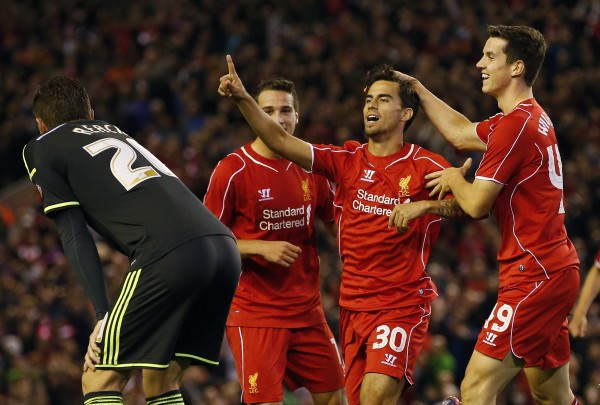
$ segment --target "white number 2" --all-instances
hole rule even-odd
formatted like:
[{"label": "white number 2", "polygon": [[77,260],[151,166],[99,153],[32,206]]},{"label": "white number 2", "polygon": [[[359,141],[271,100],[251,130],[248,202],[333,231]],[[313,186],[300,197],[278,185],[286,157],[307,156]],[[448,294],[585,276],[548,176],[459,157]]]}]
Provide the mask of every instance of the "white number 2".
[{"label": "white number 2", "polygon": [[[547,147],[548,157],[548,162],[549,178],[552,185],[558,189],[562,191],[563,187],[562,162],[560,154],[558,149],[558,145],[556,144]],[[561,199],[558,214],[564,214],[565,212],[563,198],[561,195]],[[554,150],[556,154],[556,158],[560,171],[560,175],[557,173],[554,156]]]},{"label": "white number 2", "polygon": [[[128,191],[138,184],[151,178],[160,177],[159,171],[166,175],[176,177],[174,173],[170,170],[152,154],[132,138],[126,138],[128,143],[115,138],[104,138],[83,147],[92,157],[104,151],[111,148],[117,149],[110,162],[110,168],[113,175],[123,186]],[[136,150],[150,162],[153,166],[144,166],[133,169],[132,166],[138,157]]]},{"label": "white number 2", "polygon": [[[379,325],[376,330],[378,333],[377,337],[377,342],[373,343],[373,349],[380,349],[384,347],[389,344],[391,349],[397,352],[401,352],[405,347],[407,338],[407,334],[405,330],[400,327],[396,327],[390,331],[390,328],[386,325]],[[400,335],[400,340],[398,343],[398,335]]]}]

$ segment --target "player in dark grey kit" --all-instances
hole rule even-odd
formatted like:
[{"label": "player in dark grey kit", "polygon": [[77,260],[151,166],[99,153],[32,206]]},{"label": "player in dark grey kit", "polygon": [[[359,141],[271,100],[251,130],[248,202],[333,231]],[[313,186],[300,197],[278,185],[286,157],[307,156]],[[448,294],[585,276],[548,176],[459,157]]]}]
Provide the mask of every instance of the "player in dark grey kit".
[{"label": "player in dark grey kit", "polygon": [[[91,335],[85,361],[82,382],[85,404],[123,404],[121,391],[135,369],[143,369],[144,390],[149,404],[184,404],[178,388],[184,369],[191,364],[217,364],[229,307],[239,279],[240,267],[239,251],[229,230],[213,216],[169,169],[133,139],[113,125],[94,119],[85,87],[76,79],[58,76],[42,84],[36,92],[33,103],[33,112],[41,135],[28,143],[23,150],[23,158],[30,178],[41,192],[44,212],[56,222],[66,255],[92,301],[99,321]],[[130,266],[115,300],[110,304],[96,247],[87,224],[130,258]]]}]

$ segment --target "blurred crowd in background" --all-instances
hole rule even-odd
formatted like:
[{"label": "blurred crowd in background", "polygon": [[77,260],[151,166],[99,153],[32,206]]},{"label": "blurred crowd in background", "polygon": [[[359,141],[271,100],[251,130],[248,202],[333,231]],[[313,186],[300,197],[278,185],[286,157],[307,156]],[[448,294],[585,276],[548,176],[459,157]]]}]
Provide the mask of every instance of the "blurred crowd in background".
[{"label": "blurred crowd in background", "polygon": [[[340,144],[349,139],[363,140],[363,77],[369,68],[385,62],[420,79],[429,89],[475,122],[499,112],[494,99],[481,94],[481,76],[475,65],[487,36],[486,24],[530,25],[542,31],[550,45],[543,68],[533,92],[553,121],[562,155],[567,228],[582,261],[582,281],[600,244],[600,0],[525,0],[472,2],[468,0],[373,1],[365,0],[138,0],[134,1],[70,0],[6,0],[0,13],[0,190],[0,284],[0,404],[68,405],[81,403],[80,377],[88,338],[95,322],[91,306],[66,262],[53,223],[42,214],[32,185],[17,186],[27,182],[21,156],[22,147],[37,131],[30,107],[35,90],[40,81],[60,73],[79,77],[88,88],[96,118],[113,123],[137,139],[165,163],[202,199],[213,167],[223,156],[254,138],[232,100],[217,96],[218,78],[226,73],[225,54],[231,54],[241,77],[249,91],[264,79],[283,75],[296,83],[300,100],[300,121],[295,134],[310,142]],[[477,336],[496,299],[498,232],[492,219],[474,222],[445,221],[428,269],[441,294],[434,304],[428,340],[415,373],[415,385],[404,394],[403,405],[433,405],[449,394],[456,394]],[[574,392],[588,405],[600,403],[600,304],[591,306],[588,338],[572,340],[571,384]],[[219,368],[195,368],[187,373],[182,393],[190,405],[225,405],[239,403],[239,384],[226,344]],[[341,268],[334,241],[321,237],[322,299],[332,330],[337,333],[339,280]],[[449,146],[421,114],[407,133],[406,141],[420,144],[447,157],[455,165],[461,165],[468,156],[479,162],[479,155],[459,153]],[[99,240],[98,244],[111,293],[127,266],[127,259]],[[506,389],[497,403],[511,405],[532,404],[525,379],[519,378]],[[145,404],[138,377],[128,384],[124,402],[128,404]],[[304,392],[286,393],[286,404],[311,403]]]}]

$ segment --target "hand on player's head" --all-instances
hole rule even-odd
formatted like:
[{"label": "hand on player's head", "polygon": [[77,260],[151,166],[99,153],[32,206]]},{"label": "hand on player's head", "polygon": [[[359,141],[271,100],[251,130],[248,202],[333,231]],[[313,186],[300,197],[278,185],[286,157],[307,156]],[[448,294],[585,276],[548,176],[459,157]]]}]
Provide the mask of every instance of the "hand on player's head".
[{"label": "hand on player's head", "polygon": [[246,91],[237,73],[232,59],[230,55],[227,55],[226,58],[228,69],[228,73],[220,78],[220,83],[218,89],[218,93],[222,96],[224,96],[236,98],[240,98],[245,95]]}]

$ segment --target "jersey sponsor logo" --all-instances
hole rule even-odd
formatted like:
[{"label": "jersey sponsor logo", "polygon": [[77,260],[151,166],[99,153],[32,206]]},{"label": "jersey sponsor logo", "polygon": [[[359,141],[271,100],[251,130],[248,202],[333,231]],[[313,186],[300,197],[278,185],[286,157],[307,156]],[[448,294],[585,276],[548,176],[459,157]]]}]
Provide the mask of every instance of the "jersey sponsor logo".
[{"label": "jersey sponsor logo", "polygon": [[276,210],[264,209],[262,212],[263,219],[259,222],[259,229],[264,231],[267,230],[276,230],[296,228],[304,227],[310,224],[312,208],[311,204],[305,205],[307,206],[302,205],[296,208],[288,207],[286,209]]},{"label": "jersey sponsor logo", "polygon": [[306,179],[301,181],[301,185],[304,193],[304,201],[309,201],[311,200],[310,187],[309,180],[308,178]]},{"label": "jersey sponsor logo", "polygon": [[[367,213],[390,217],[393,207],[401,203],[400,197],[395,198],[384,195],[370,193],[360,188],[357,192],[357,198],[352,203],[352,207],[357,210]],[[376,203],[385,206],[390,206],[391,208],[365,203],[365,202],[372,203]]]},{"label": "jersey sponsor logo", "polygon": [[262,201],[271,200],[274,198],[270,196],[271,190],[270,188],[266,188],[264,189],[259,189],[258,192],[260,196],[259,201]]},{"label": "jersey sponsor logo", "polygon": [[251,374],[248,378],[248,382],[250,386],[249,389],[249,393],[251,394],[255,394],[259,392],[257,379],[258,381],[258,372],[257,372],[253,374]]},{"label": "jersey sponsor logo", "polygon": [[385,355],[385,360],[380,363],[385,364],[394,367],[398,367],[394,364],[398,357],[391,354],[387,353]]},{"label": "jersey sponsor logo", "polygon": [[374,170],[366,169],[364,170],[364,174],[362,178],[360,178],[360,180],[370,182],[374,182],[374,180],[372,178],[375,172]]},{"label": "jersey sponsor logo", "polygon": [[399,184],[400,189],[399,192],[399,197],[406,197],[410,196],[409,183],[411,179],[411,175],[406,176],[408,177],[404,177],[400,179]]}]

